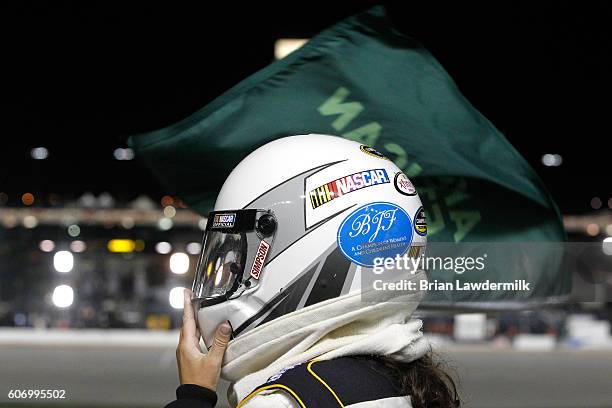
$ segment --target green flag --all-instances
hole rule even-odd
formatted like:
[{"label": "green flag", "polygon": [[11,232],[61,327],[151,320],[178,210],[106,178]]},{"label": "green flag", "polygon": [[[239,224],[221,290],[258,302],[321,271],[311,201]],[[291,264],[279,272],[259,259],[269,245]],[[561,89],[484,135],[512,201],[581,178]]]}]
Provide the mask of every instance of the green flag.
[{"label": "green flag", "polygon": [[[465,99],[444,69],[419,43],[395,30],[388,24],[383,7],[377,7],[346,19],[317,35],[296,51],[249,77],[185,120],[161,130],[131,137],[130,144],[168,189],[182,198],[195,210],[204,214],[211,208],[219,188],[233,167],[251,151],[271,140],[288,135],[314,133],[339,135],[374,147],[392,159],[413,181],[424,203],[428,221],[428,239],[432,242],[496,242],[563,241],[564,233],[557,208],[535,172],[497,129]],[[547,273],[548,279],[538,281],[537,298],[568,294],[570,277]],[[535,267],[543,267],[549,260],[541,260]],[[483,278],[475,274],[472,279]]]}]

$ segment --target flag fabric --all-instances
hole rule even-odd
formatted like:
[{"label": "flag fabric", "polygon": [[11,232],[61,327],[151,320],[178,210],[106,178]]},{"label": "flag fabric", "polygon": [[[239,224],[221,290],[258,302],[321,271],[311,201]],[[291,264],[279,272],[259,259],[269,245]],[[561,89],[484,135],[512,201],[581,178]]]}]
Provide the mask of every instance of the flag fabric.
[{"label": "flag fabric", "polygon": [[[250,152],[269,141],[288,135],[315,133],[338,135],[373,147],[394,161],[414,183],[425,205],[429,242],[540,242],[563,241],[565,237],[558,209],[536,173],[495,127],[465,99],[454,82],[435,58],[416,41],[395,30],[388,21],[383,7],[379,6],[341,21],[309,40],[304,46],[246,79],[183,121],[158,131],[132,136],[129,142],[139,158],[149,166],[170,192],[179,196],[193,209],[203,214],[210,210],[220,186],[233,167]],[[531,277],[539,290],[523,296],[547,300],[568,294],[570,287],[570,276],[547,272],[540,280],[537,268],[549,268],[550,258],[537,260]],[[485,300],[495,295],[483,295]]]}]

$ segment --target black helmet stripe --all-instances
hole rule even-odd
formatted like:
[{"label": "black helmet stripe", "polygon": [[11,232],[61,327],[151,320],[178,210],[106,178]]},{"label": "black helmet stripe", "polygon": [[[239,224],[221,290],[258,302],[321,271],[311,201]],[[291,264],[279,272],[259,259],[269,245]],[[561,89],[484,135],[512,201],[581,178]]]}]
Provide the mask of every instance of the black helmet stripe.
[{"label": "black helmet stripe", "polygon": [[346,278],[348,274],[351,263],[340,251],[337,246],[327,257],[312,289],[304,306],[306,307],[310,305],[340,296],[345,283]]},{"label": "black helmet stripe", "polygon": [[[281,315],[289,313],[295,310],[303,292],[312,278],[318,264],[317,263],[302,274],[282,291],[277,294],[256,313],[234,330],[234,334],[236,335],[248,328],[256,327],[264,323],[264,319],[267,321],[269,316],[274,315],[275,318]],[[293,298],[297,298],[292,310],[287,307],[294,303]],[[289,305],[280,305],[286,303],[289,298]],[[281,309],[284,313],[277,314]]]}]

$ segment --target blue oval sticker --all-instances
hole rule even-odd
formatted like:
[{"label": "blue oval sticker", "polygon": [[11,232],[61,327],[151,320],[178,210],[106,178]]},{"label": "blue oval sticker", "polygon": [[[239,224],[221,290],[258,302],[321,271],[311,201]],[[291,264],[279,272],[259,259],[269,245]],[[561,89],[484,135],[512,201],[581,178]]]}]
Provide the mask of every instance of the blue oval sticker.
[{"label": "blue oval sticker", "polygon": [[374,202],[365,205],[355,210],[345,218],[338,230],[337,243],[342,253],[351,261],[362,266],[373,267],[375,258],[381,257],[385,258],[403,254],[411,245],[413,234],[413,229],[410,217],[401,207],[389,202]]}]

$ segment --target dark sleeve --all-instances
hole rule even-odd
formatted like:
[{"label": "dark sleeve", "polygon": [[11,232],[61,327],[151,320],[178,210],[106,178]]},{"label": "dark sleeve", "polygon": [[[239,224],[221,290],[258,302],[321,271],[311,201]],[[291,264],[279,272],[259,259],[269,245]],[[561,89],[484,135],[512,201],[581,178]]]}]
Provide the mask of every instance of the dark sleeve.
[{"label": "dark sleeve", "polygon": [[184,384],[177,387],[176,394],[177,400],[171,402],[164,408],[213,408],[217,401],[217,396],[215,392],[207,388],[192,384]]}]

